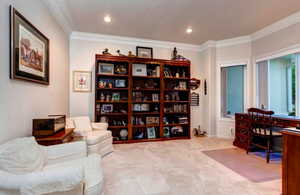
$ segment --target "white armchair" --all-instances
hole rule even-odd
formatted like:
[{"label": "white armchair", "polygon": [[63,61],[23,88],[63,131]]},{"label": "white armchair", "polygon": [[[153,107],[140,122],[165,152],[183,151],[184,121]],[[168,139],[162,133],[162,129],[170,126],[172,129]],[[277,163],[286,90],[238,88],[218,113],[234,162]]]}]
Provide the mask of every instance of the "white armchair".
[{"label": "white armchair", "polygon": [[97,153],[101,155],[102,157],[113,151],[113,147],[112,142],[113,140],[111,131],[107,130],[109,124],[105,123],[91,123],[90,119],[86,116],[81,116],[83,117],[73,117],[69,119],[67,123],[75,128],[74,132],[75,136],[79,137],[79,139],[86,141],[88,150],[88,154]]},{"label": "white armchair", "polygon": [[86,145],[84,142],[76,142],[52,146],[42,146],[38,145],[33,137],[28,137],[26,138],[19,138],[6,143],[0,146],[0,195],[40,195],[44,194],[55,195],[103,195],[103,174],[101,166],[101,157],[97,154],[87,156]]}]

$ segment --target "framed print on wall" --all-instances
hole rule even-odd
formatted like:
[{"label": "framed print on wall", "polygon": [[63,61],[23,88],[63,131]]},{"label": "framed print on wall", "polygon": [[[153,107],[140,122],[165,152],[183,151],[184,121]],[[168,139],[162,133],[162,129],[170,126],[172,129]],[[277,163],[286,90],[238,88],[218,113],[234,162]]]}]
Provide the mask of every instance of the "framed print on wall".
[{"label": "framed print on wall", "polygon": [[91,92],[92,80],[92,72],[88,71],[74,71],[73,74],[73,91],[78,92]]},{"label": "framed print on wall", "polygon": [[14,8],[10,5],[10,44],[11,48],[10,53],[10,79],[19,79],[38,83],[46,85],[49,85],[49,39],[43,34],[35,27],[22,15]]},{"label": "framed print on wall", "polygon": [[136,49],[136,54],[138,57],[145,58],[151,58],[152,60],[153,56],[153,48],[147,47],[143,47],[137,46]]}]

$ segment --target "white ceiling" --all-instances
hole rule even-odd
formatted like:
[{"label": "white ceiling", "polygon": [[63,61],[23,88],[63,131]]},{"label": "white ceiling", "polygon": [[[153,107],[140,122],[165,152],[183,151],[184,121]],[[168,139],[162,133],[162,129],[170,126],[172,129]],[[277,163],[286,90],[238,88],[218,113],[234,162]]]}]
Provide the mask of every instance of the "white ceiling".
[{"label": "white ceiling", "polygon": [[[63,8],[64,15],[71,27],[72,31],[76,31],[105,34],[132,37],[196,44],[201,44],[208,40],[222,40],[250,34],[263,28],[300,10],[300,0],[56,0],[60,7]],[[112,17],[112,22],[108,24],[102,20],[107,13]],[[185,31],[188,26],[193,28],[193,34],[186,34]]]}]

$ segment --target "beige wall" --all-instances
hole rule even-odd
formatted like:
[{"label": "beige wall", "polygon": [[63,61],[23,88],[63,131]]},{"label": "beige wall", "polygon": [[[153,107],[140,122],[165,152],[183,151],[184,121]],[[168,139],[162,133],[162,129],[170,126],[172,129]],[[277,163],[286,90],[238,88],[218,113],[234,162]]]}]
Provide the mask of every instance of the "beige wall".
[{"label": "beige wall", "polygon": [[[216,131],[217,131],[216,135],[219,137],[232,137],[234,134],[235,123],[234,120],[221,117],[221,81],[220,74],[221,76],[220,70],[221,66],[232,64],[230,65],[237,65],[247,63],[246,77],[251,79],[251,69],[252,71],[251,64],[251,43],[245,43],[236,45],[224,47],[218,47],[217,50],[216,60],[217,58],[216,69],[217,74],[216,77],[216,86],[215,84],[216,92],[216,98],[215,102],[216,108]],[[251,82],[246,82],[245,101],[245,107],[248,107],[251,101]]]},{"label": "beige wall", "polygon": [[[92,83],[94,83],[94,73],[95,69],[94,65],[95,61],[95,54],[101,54],[104,48],[108,48],[112,54],[116,55],[116,50],[120,49],[122,53],[127,54],[129,50],[135,52],[136,44],[115,43],[111,42],[103,41],[91,41],[85,40],[71,39],[70,44],[70,72],[72,73],[75,70],[85,70],[93,72],[93,79]],[[95,90],[93,85],[93,89],[92,93],[83,93],[73,92],[72,88],[70,88],[70,116],[79,116],[86,115],[90,116],[90,118],[94,119],[94,100]],[[182,55],[191,60],[192,66],[192,77],[198,78],[202,78],[202,69],[203,64],[200,60],[199,52],[195,51],[185,50],[178,49],[178,53]],[[171,59],[172,48],[157,47],[153,47],[153,52],[154,58],[165,59]],[[203,115],[201,112],[201,106],[197,107],[192,107],[192,127],[196,127],[201,124],[201,121],[203,121]],[[70,84],[72,87],[72,74],[71,74]],[[197,91],[200,92],[200,89]],[[199,98],[202,99],[202,96]],[[200,93],[201,95],[204,93]]]},{"label": "beige wall", "polygon": [[[270,57],[273,56],[277,56],[281,54],[287,54],[290,52],[300,52],[300,23],[297,23],[273,33],[258,39],[252,41],[248,43],[243,43],[225,47],[217,47],[217,52],[216,59],[217,63],[215,65],[216,69],[218,70],[220,64],[225,63],[234,64],[235,62],[239,62],[243,61],[248,60],[249,63],[247,67],[247,83],[246,102],[247,100],[246,108],[256,106],[256,66],[255,62],[257,59]],[[220,88],[221,84],[219,79],[219,75],[217,73],[216,78],[216,84],[210,87],[215,87],[217,91],[215,103],[217,108],[216,109],[216,122],[217,136],[222,137],[231,137],[234,135],[231,133],[234,129],[235,125],[234,120],[225,119],[220,118]]]},{"label": "beige wall", "polygon": [[259,57],[264,56],[283,49],[286,48],[290,47],[296,44],[300,44],[300,23],[297,23],[281,30],[264,37],[256,40],[252,42],[252,46],[253,56],[255,57]]},{"label": "beige wall", "polygon": [[[68,51],[68,36],[62,30],[52,17],[48,10],[40,0],[0,0],[0,27],[1,31],[0,36],[0,108],[0,143],[16,137],[27,136],[31,135],[32,127],[32,119],[38,117],[45,116],[49,114],[66,114],[68,111]],[[9,29],[9,5],[12,5],[28,19],[33,24],[50,39],[50,86],[45,86],[28,82],[13,80],[9,79]]]}]

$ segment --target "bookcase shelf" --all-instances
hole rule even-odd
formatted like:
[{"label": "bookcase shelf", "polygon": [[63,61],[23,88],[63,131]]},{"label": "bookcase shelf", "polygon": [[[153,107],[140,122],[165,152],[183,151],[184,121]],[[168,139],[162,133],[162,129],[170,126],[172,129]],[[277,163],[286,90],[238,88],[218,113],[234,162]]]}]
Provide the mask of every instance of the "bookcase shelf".
[{"label": "bookcase shelf", "polygon": [[[150,59],[134,57],[103,55],[95,55],[95,86],[96,90],[95,95],[95,122],[99,122],[104,119],[108,120],[109,125],[108,129],[111,130],[114,138],[114,144],[160,141],[183,139],[190,139],[190,91],[189,87],[190,73],[190,61],[177,61],[157,59]],[[145,75],[138,76],[134,75],[136,64],[143,65],[147,69]],[[119,132],[128,130],[128,135],[125,140]],[[110,69],[101,69],[104,65],[114,67]],[[120,67],[127,70],[125,71],[120,71]],[[180,134],[174,130],[179,129]],[[122,85],[116,83],[122,81]],[[136,111],[139,106],[142,108]],[[175,95],[179,97],[174,99]]]},{"label": "bookcase shelf", "polygon": [[128,77],[128,75],[122,74],[97,74],[98,77]]},{"label": "bookcase shelf", "polygon": [[130,89],[128,88],[99,88],[98,86],[97,90],[103,90],[101,91],[106,90],[117,90],[118,91],[119,90],[124,91],[122,90],[127,91]]}]

